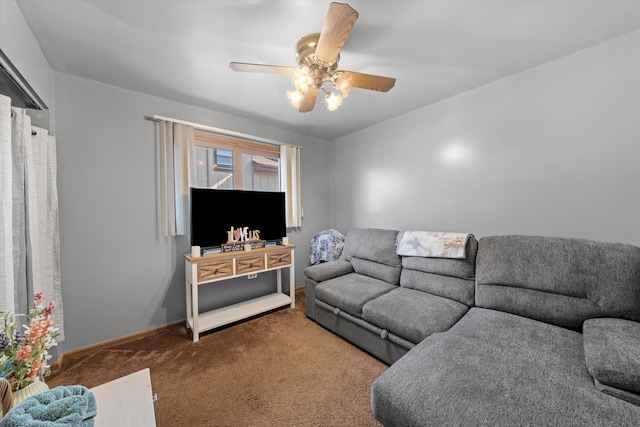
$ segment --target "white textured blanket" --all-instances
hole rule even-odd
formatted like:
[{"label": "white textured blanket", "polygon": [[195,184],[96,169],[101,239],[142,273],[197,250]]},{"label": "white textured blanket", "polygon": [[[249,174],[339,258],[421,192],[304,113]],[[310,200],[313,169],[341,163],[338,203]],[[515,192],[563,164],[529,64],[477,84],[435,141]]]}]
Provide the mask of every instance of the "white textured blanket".
[{"label": "white textured blanket", "polygon": [[434,232],[422,231],[399,231],[396,243],[396,254],[403,256],[434,257],[447,258],[465,258],[465,248],[468,238],[472,235],[468,233]]}]

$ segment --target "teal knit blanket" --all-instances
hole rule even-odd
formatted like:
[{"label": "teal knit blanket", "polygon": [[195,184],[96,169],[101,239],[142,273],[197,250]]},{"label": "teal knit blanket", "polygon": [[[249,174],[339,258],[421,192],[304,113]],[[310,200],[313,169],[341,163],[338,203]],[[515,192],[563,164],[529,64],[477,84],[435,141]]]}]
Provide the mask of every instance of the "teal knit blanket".
[{"label": "teal knit blanket", "polygon": [[0,427],[93,427],[97,408],[94,395],[84,386],[75,385],[71,386],[60,386],[24,400],[7,413],[0,422]]}]

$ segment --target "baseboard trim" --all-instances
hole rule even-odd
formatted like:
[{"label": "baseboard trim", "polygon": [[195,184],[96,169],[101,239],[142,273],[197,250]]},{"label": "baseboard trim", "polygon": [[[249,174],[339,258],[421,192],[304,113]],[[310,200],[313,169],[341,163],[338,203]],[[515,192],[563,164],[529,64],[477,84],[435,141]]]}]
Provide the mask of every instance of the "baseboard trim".
[{"label": "baseboard trim", "polygon": [[118,345],[164,332],[178,329],[185,326],[185,320],[180,320],[165,325],[132,334],[98,343],[66,352],[61,355],[56,362],[51,365],[51,374],[62,368],[65,359],[73,359],[78,357],[82,357],[90,355],[107,348]]},{"label": "baseboard trim", "polygon": [[[51,374],[62,368],[65,359],[73,359],[78,357],[82,357],[90,355],[107,348],[150,336],[164,332],[174,330],[185,326],[185,321],[184,319],[161,326],[136,333],[98,343],[66,352],[60,355],[57,361],[51,365]],[[304,292],[305,288],[304,286],[294,288],[294,295],[298,295],[299,291]],[[290,292],[285,291],[284,293],[290,295]]]}]

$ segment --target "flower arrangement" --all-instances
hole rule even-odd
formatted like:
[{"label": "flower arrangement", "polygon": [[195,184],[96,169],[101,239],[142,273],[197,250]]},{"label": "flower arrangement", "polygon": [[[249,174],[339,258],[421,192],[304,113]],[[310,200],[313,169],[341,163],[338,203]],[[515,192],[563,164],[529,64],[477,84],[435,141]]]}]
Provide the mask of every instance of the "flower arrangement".
[{"label": "flower arrangement", "polygon": [[[43,370],[48,368],[47,363],[51,357],[47,351],[58,343],[54,340],[58,335],[58,329],[54,327],[54,322],[51,316],[55,304],[52,300],[46,307],[43,303],[42,293],[34,295],[34,305],[27,315],[11,315],[10,313],[0,312],[0,363],[0,377],[6,378],[10,383],[13,391],[23,388],[33,382]],[[16,319],[21,317],[27,317],[27,321],[22,325],[23,331]]]}]

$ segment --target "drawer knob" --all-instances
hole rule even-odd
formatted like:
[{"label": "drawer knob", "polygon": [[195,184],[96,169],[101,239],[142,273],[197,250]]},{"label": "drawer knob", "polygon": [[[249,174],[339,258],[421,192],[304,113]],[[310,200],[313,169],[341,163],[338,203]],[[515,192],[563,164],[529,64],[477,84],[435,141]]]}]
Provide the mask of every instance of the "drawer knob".
[{"label": "drawer knob", "polygon": [[218,269],[217,267],[214,271],[214,274],[218,274]]}]

